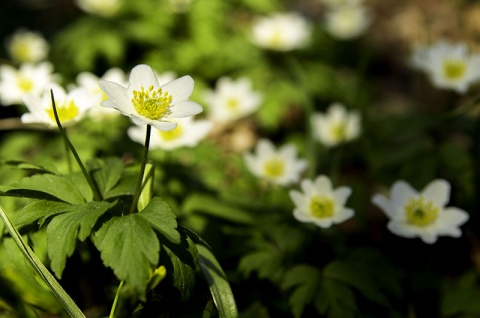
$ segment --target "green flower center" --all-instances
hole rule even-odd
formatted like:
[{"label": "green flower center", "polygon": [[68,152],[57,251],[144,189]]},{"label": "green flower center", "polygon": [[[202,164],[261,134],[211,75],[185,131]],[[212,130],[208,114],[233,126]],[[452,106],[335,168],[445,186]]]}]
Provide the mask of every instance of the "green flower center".
[{"label": "green flower center", "polygon": [[406,215],[407,222],[413,225],[420,227],[424,227],[429,225],[433,223],[438,217],[439,207],[435,205],[432,201],[426,201],[422,196],[418,198],[414,198],[410,199],[404,207]]},{"label": "green flower center", "polygon": [[183,133],[183,129],[181,126],[177,125],[177,127],[169,131],[158,131],[159,134],[161,138],[165,141],[171,141],[179,138]]},{"label": "green flower center", "polygon": [[21,91],[24,92],[30,92],[33,88],[34,87],[33,82],[31,79],[20,76],[17,80],[17,84]]},{"label": "green flower center", "polygon": [[137,113],[143,116],[152,120],[159,120],[171,114],[170,105],[172,101],[172,96],[167,92],[163,92],[161,88],[154,89],[152,84],[146,91],[143,87],[138,91],[133,89],[133,97],[131,101]]},{"label": "green flower center", "polygon": [[309,205],[311,215],[316,218],[323,219],[328,218],[333,216],[335,211],[334,208],[335,205],[333,200],[331,197],[323,195],[316,195],[318,196],[313,196],[310,201],[310,207]]},{"label": "green flower center", "polygon": [[461,78],[465,75],[467,67],[466,63],[460,60],[445,60],[443,64],[443,71],[446,78],[452,80],[457,80]]},{"label": "green flower center", "polygon": [[[75,105],[74,101],[68,101],[68,102],[61,104],[57,104],[56,107],[57,112],[60,122],[63,123],[70,121],[74,119],[78,116],[79,112],[79,109],[77,105]],[[48,115],[53,122],[55,122],[55,118],[54,114],[53,109],[49,108],[50,109],[46,109],[46,111]]]},{"label": "green flower center", "polygon": [[271,158],[264,163],[264,173],[267,177],[274,178],[281,176],[284,173],[285,169],[285,165],[284,161],[278,158]]}]

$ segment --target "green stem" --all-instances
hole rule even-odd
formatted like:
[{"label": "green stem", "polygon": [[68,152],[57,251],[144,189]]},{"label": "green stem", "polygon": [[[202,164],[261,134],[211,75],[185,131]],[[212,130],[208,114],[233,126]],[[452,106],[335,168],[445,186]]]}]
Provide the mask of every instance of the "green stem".
[{"label": "green stem", "polygon": [[112,307],[110,313],[109,318],[114,318],[115,312],[118,302],[118,301],[122,287],[123,287],[124,281],[122,280],[119,285],[117,289],[117,290]]},{"label": "green stem", "polygon": [[90,186],[93,192],[96,201],[102,201],[102,196],[99,189],[97,184],[93,180],[83,164],[80,158],[73,145],[68,138],[65,130],[61,124],[58,115],[54,99],[53,90],[50,90],[53,110],[54,115],[56,123],[61,134],[64,139],[67,146],[69,148],[73,155],[82,172]]},{"label": "green stem", "polygon": [[65,150],[66,157],[68,168],[69,173],[73,172],[72,171],[72,166],[71,159],[69,153],[69,149],[68,144],[65,140],[65,138],[61,138],[64,140]]},{"label": "green stem", "polygon": [[142,189],[143,177],[147,160],[149,148],[151,130],[151,126],[147,124],[146,130],[146,134],[144,150],[141,165],[139,176],[137,182],[135,191],[131,206],[129,213],[130,214],[134,213],[137,206],[138,200],[140,196]]},{"label": "green stem", "polygon": [[21,236],[8,217],[2,206],[0,204],[0,217],[5,224],[11,236],[19,248],[26,259],[30,263],[43,279],[70,316],[74,318],[85,318],[85,316],[70,296],[69,296],[58,282],[24,241]]}]

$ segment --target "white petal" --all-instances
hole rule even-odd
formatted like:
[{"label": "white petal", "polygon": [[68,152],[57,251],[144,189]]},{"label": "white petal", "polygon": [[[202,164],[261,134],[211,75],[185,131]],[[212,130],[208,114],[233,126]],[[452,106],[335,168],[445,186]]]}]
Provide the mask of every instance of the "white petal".
[{"label": "white petal", "polygon": [[[100,88],[104,91],[107,96],[109,100],[109,103],[102,102],[102,106],[115,108],[125,114],[135,114],[136,112],[128,97],[128,89],[114,82],[100,80],[99,83]],[[113,102],[116,106],[112,106]]]},{"label": "white petal", "polygon": [[179,118],[196,115],[197,114],[202,112],[203,110],[202,106],[192,101],[183,101],[173,105],[170,109],[171,110],[171,114],[169,115],[167,119],[172,118]]},{"label": "white petal", "polygon": [[438,235],[433,231],[423,231],[419,233],[419,235],[422,240],[423,241],[428,244],[432,244],[436,242],[437,240]]},{"label": "white petal", "polygon": [[289,193],[289,195],[292,200],[297,207],[302,207],[304,204],[305,200],[304,195],[300,192],[295,190],[291,190]]},{"label": "white petal", "polygon": [[390,220],[387,225],[387,228],[393,233],[399,236],[407,238],[411,238],[415,237],[419,235],[417,230],[411,226],[404,222],[399,222],[394,220]]},{"label": "white petal", "polygon": [[343,208],[345,209],[342,209],[337,213],[334,215],[333,220],[336,223],[340,223],[346,220],[351,218],[354,214],[354,210],[347,208]]},{"label": "white petal", "polygon": [[304,212],[302,209],[294,209],[294,210],[293,214],[296,219],[301,222],[308,223],[312,222],[312,217]]},{"label": "white petal", "polygon": [[161,121],[151,121],[149,124],[153,127],[159,130],[164,131],[170,131],[176,128],[177,127],[177,123],[173,122]]},{"label": "white petal", "polygon": [[450,185],[447,181],[438,179],[440,180],[435,180],[428,184],[424,190],[423,189],[422,195],[427,199],[434,202],[438,207],[442,208],[448,203],[450,195]]},{"label": "white petal", "polygon": [[404,181],[396,181],[392,187],[391,194],[391,198],[393,205],[404,206],[407,200],[411,198],[416,197],[418,196],[418,192],[412,188],[409,184]]},{"label": "white petal", "polygon": [[349,187],[340,187],[336,189],[333,194],[335,201],[335,202],[338,206],[343,207],[345,204],[349,196],[351,195],[352,191]]},{"label": "white petal", "polygon": [[319,175],[315,180],[314,185],[316,190],[321,193],[328,194],[332,192],[332,185],[330,180],[327,176],[323,175]]},{"label": "white petal", "polygon": [[170,82],[161,86],[162,90],[167,91],[172,97],[172,104],[176,105],[175,104],[189,99],[193,91],[194,86],[194,82],[192,78],[187,75]]},{"label": "white petal", "polygon": [[463,225],[464,223],[468,221],[469,217],[468,213],[460,209],[453,207],[447,207],[440,213],[438,221],[441,224],[443,224],[456,227],[459,226]]},{"label": "white petal", "polygon": [[372,203],[376,205],[377,207],[381,208],[386,215],[391,218],[395,217],[395,212],[396,210],[393,205],[391,201],[387,199],[384,195],[378,194],[377,194],[372,197]]},{"label": "white petal", "polygon": [[145,89],[153,85],[154,89],[159,87],[158,80],[154,72],[150,66],[144,64],[140,64],[133,68],[130,75],[129,79],[129,83],[128,90],[138,90],[142,87]]},{"label": "white petal", "polygon": [[272,142],[267,139],[262,139],[257,143],[256,150],[257,156],[261,157],[262,158],[269,157],[275,153],[276,151],[274,146]]}]

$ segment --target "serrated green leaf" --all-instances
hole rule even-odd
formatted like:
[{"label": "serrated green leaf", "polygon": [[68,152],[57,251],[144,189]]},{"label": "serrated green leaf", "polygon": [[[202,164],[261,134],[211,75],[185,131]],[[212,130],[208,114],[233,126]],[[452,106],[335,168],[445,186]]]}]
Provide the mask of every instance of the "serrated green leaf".
[{"label": "serrated green leaf", "polygon": [[68,203],[53,201],[42,200],[38,200],[26,205],[21,211],[15,223],[19,227],[27,225],[39,220],[39,225],[41,226],[47,217],[57,214],[68,211],[72,205]]},{"label": "serrated green leaf", "polygon": [[73,204],[76,204],[84,202],[84,198],[74,184],[73,184],[65,178],[56,175],[48,174],[41,175],[36,175],[29,177],[22,178],[19,182],[8,186],[0,186],[0,192],[3,192],[7,195],[15,195],[36,198],[49,198],[53,197],[59,200]]},{"label": "serrated green leaf", "polygon": [[356,317],[357,310],[355,296],[353,292],[345,283],[331,279],[326,278],[321,280],[321,284],[314,300],[316,309],[322,316],[326,314],[330,318],[346,317],[344,318]]},{"label": "serrated green leaf", "polygon": [[241,259],[239,263],[238,269],[246,276],[250,275],[253,271],[257,272],[259,278],[267,278],[275,282],[282,274],[281,258],[279,254],[272,250],[263,249],[265,250],[258,250],[251,253],[245,254]]},{"label": "serrated green leaf", "polygon": [[99,217],[116,204],[107,202],[89,202],[76,205],[70,205],[69,209],[62,214],[54,217],[49,224],[47,228],[47,249],[48,255],[51,261],[51,267],[56,276],[60,278],[65,267],[67,257],[71,256],[74,250],[77,237],[83,242],[89,236]]},{"label": "serrated green leaf", "polygon": [[292,311],[295,317],[301,317],[304,307],[312,301],[317,291],[319,284],[321,275],[318,269],[307,265],[297,265],[286,273],[281,287],[286,290],[296,286],[289,298],[289,303],[292,309]]},{"label": "serrated green leaf", "polygon": [[241,224],[254,224],[254,220],[252,216],[247,212],[243,210],[229,205],[225,203],[218,200],[218,198],[202,194],[195,194],[188,197],[185,201],[182,208],[183,212],[187,213],[198,212],[202,212],[212,216],[220,218],[229,221]]},{"label": "serrated green leaf", "polygon": [[135,190],[136,179],[138,178],[137,174],[129,174],[125,173],[112,189],[111,189],[104,194],[104,199],[113,199],[122,196],[133,195],[133,194]]},{"label": "serrated green leaf", "polygon": [[335,260],[328,264],[325,268],[323,273],[324,277],[340,281],[354,287],[365,297],[378,304],[385,306],[389,306],[389,301],[388,299],[374,280],[363,272],[357,269],[354,263],[339,260]]},{"label": "serrated green leaf", "polygon": [[64,176],[64,178],[71,182],[73,184],[75,184],[75,186],[82,195],[87,203],[93,200],[93,194],[92,189],[90,185],[83,174],[84,173],[78,172],[76,173],[69,174]]},{"label": "serrated green leaf", "polygon": [[195,275],[196,265],[198,262],[198,254],[196,246],[191,239],[184,235],[181,245],[172,245],[170,248],[165,245],[163,247],[170,260],[170,264],[165,264],[168,273],[173,274],[173,286],[179,290],[181,295],[181,300],[184,302],[189,299],[195,285]]},{"label": "serrated green leaf", "polygon": [[233,293],[223,270],[212,252],[205,246],[198,244],[197,247],[199,254],[199,265],[208,282],[213,299],[221,318],[234,318],[238,317],[238,313]]},{"label": "serrated green leaf", "polygon": [[105,265],[112,268],[119,280],[124,280],[141,293],[145,292],[151,266],[157,266],[159,257],[160,245],[158,239],[149,222],[144,218],[137,214],[132,214],[119,217],[114,217],[107,222],[95,233],[94,240],[94,244],[101,253],[101,257]]},{"label": "serrated green leaf", "polygon": [[177,226],[176,216],[170,207],[166,202],[159,198],[155,196],[149,203],[138,215],[142,217],[156,230],[166,237],[170,241],[173,243],[178,244],[180,243],[180,233],[176,230]]},{"label": "serrated green leaf", "polygon": [[121,177],[124,170],[124,166],[122,161],[117,158],[106,158],[102,160],[98,159],[87,161],[87,167],[90,173],[93,177],[97,184],[101,193],[104,197],[119,181]]}]

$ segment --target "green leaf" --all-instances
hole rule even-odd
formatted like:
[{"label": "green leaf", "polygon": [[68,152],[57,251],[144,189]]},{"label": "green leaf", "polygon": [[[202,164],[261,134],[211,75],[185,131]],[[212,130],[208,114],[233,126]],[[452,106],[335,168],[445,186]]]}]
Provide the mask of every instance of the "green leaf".
[{"label": "green leaf", "polygon": [[11,236],[25,257],[28,261],[42,277],[54,294],[64,307],[71,317],[76,318],[84,318],[85,316],[75,303],[58,282],[43,264],[28,245],[24,241],[5,213],[4,209],[0,205],[0,217],[4,222]]},{"label": "green leaf", "polygon": [[301,317],[304,308],[307,304],[311,303],[317,291],[319,285],[321,274],[318,269],[307,265],[297,265],[286,273],[281,287],[285,290],[296,287],[289,298],[289,303],[292,309],[292,311],[295,317]]},{"label": "green leaf", "polygon": [[238,313],[234,297],[226,276],[223,270],[213,254],[208,248],[202,245],[198,244],[197,247],[199,254],[199,265],[208,282],[213,299],[221,318],[233,318],[238,317]]},{"label": "green leaf", "polygon": [[24,207],[21,211],[16,221],[16,226],[21,227],[30,224],[38,220],[39,220],[40,227],[48,217],[57,214],[68,211],[73,205],[67,203],[54,201],[40,200],[36,200],[29,204]]},{"label": "green leaf", "polygon": [[165,263],[167,271],[167,275],[172,275],[173,281],[173,286],[178,289],[181,295],[181,299],[184,303],[189,299],[195,285],[195,275],[196,265],[198,262],[198,252],[196,247],[192,240],[187,236],[183,236],[182,244],[169,246],[162,245],[170,260],[170,263]]},{"label": "green leaf", "polygon": [[119,280],[124,280],[140,292],[144,294],[147,283],[151,266],[156,266],[159,258],[160,245],[158,239],[149,222],[137,213],[119,217],[114,217],[106,223],[95,233],[94,240],[94,244],[101,253],[101,257],[105,265],[112,268]]},{"label": "green leaf", "polygon": [[345,283],[331,279],[325,278],[321,280],[318,292],[315,297],[315,306],[317,310],[322,316],[326,314],[330,318],[336,318],[340,317],[345,318],[356,317],[357,309],[355,297],[353,292]]},{"label": "green leaf", "polygon": [[442,317],[476,317],[480,315],[480,302],[478,301],[480,298],[480,279],[479,274],[472,270],[467,272],[461,276],[459,280],[448,284],[447,285],[443,293],[443,298],[441,304],[441,309]]},{"label": "green leaf", "polygon": [[367,276],[364,271],[359,271],[355,263],[348,262],[340,260],[335,260],[328,264],[323,271],[324,277],[343,282],[355,288],[365,297],[378,304],[385,306],[389,306],[389,301],[385,294],[380,289],[373,277]]},{"label": "green leaf", "polygon": [[113,207],[116,203],[102,202],[90,202],[77,205],[71,205],[69,209],[62,214],[54,217],[49,224],[47,228],[47,249],[48,255],[51,261],[51,267],[56,276],[60,278],[65,267],[67,257],[71,256],[75,248],[76,239],[83,241],[89,236],[99,217],[105,213],[109,209]]},{"label": "green leaf", "polygon": [[103,197],[110,191],[111,191],[121,178],[124,168],[123,162],[117,158],[106,158],[102,160],[98,159],[87,161],[87,167],[90,173],[93,177],[97,184],[101,193]]},{"label": "green leaf", "polygon": [[104,194],[104,199],[111,199],[116,198],[122,196],[133,195],[135,189],[136,179],[138,178],[137,173],[124,173],[121,178],[112,189],[111,189]]},{"label": "green leaf", "polygon": [[277,281],[282,275],[282,270],[281,257],[278,252],[270,248],[265,248],[244,255],[240,260],[238,267],[239,271],[240,271],[246,276],[250,275],[253,271],[257,272],[259,278],[267,278],[273,281]]},{"label": "green leaf", "polygon": [[156,230],[163,235],[170,241],[176,244],[180,243],[180,233],[176,230],[177,226],[176,216],[170,207],[166,202],[159,198],[155,196],[149,203],[138,215],[146,220]]},{"label": "green leaf", "polygon": [[44,174],[42,175],[36,175],[22,179],[17,183],[7,186],[0,186],[0,195],[2,192],[6,195],[20,196],[36,198],[49,198],[53,197],[59,200],[73,204],[81,203],[84,202],[84,198],[74,184],[60,176],[48,174]]},{"label": "green leaf", "polygon": [[15,168],[27,171],[34,173],[41,173],[56,174],[56,172],[53,167],[44,167],[44,166],[31,163],[25,161],[17,160],[8,160],[4,162],[4,163],[8,165],[14,166]]},{"label": "green leaf", "polygon": [[183,205],[182,211],[186,213],[202,212],[212,216],[236,223],[249,225],[255,223],[253,217],[247,212],[243,210],[229,205],[225,203],[220,201],[216,198],[208,195],[200,194],[193,194],[186,199]]}]

